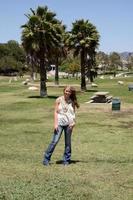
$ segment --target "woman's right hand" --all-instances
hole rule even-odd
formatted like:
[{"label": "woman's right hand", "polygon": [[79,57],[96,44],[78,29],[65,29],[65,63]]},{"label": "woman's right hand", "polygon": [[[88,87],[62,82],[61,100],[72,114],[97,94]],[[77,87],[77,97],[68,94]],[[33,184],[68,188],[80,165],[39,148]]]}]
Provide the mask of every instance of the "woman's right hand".
[{"label": "woman's right hand", "polygon": [[54,128],[54,134],[57,134],[58,130],[58,126],[55,125]]},{"label": "woman's right hand", "polygon": [[58,131],[56,130],[58,130],[58,125],[56,123],[54,126],[54,130]]}]

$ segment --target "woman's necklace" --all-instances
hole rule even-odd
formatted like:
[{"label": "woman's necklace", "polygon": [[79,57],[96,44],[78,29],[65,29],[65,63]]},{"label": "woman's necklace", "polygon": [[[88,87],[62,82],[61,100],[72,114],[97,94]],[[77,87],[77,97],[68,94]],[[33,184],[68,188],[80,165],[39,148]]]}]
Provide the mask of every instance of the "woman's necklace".
[{"label": "woman's necklace", "polygon": [[66,112],[68,111],[69,101],[66,101],[64,97],[62,104],[63,112],[67,113]]}]

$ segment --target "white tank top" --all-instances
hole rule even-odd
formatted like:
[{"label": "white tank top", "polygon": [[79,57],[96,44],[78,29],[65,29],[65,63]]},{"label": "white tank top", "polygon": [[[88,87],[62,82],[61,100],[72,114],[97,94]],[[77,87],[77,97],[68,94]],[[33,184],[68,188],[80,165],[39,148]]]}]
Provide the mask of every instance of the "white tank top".
[{"label": "white tank top", "polygon": [[71,124],[73,124],[75,121],[75,113],[74,109],[72,105],[72,101],[70,99],[67,103],[65,100],[63,95],[62,97],[60,97],[58,98],[59,102],[58,109],[57,114],[58,112],[58,125],[65,126]]}]

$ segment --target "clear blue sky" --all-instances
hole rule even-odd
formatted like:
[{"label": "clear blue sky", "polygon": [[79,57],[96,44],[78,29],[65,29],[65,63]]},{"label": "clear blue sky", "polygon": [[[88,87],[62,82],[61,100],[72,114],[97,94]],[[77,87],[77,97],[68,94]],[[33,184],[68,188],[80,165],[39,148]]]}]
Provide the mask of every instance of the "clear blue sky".
[{"label": "clear blue sky", "polygon": [[24,24],[27,20],[26,16],[23,14],[30,13],[30,8],[37,9],[38,5],[43,6],[47,5],[49,9],[57,14],[57,18],[63,21],[63,22],[67,27],[69,31],[72,23],[77,19],[87,19],[96,26],[98,31],[100,34],[100,41],[99,50],[104,52],[109,53],[113,51],[120,52],[128,51],[133,52],[133,0],[1,0],[0,3],[0,43],[5,43],[10,40],[15,40],[21,42],[21,30],[20,26]]}]

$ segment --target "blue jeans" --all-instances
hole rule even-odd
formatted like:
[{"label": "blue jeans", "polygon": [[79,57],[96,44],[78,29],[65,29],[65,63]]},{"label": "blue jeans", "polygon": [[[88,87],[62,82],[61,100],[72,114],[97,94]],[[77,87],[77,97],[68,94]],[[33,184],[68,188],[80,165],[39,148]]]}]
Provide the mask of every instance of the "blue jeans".
[{"label": "blue jeans", "polygon": [[71,159],[71,139],[72,129],[68,126],[58,126],[58,127],[57,131],[54,131],[54,133],[53,138],[46,151],[44,155],[44,158],[43,163],[48,162],[50,161],[52,154],[56,146],[59,141],[63,131],[64,129],[65,143],[65,147],[63,159],[64,163],[69,163]]}]

